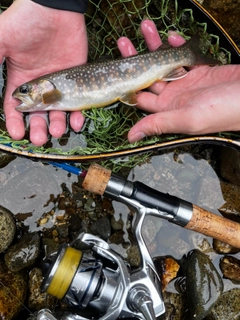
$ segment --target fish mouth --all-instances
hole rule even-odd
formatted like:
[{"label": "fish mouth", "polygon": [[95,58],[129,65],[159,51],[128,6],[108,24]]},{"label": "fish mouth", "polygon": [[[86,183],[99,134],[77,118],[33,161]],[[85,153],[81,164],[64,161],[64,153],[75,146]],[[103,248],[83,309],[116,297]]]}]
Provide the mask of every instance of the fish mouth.
[{"label": "fish mouth", "polygon": [[29,111],[33,108],[27,105],[23,102],[24,103],[22,103],[15,108],[15,110],[25,112]]},{"label": "fish mouth", "polygon": [[16,107],[15,110],[23,112],[34,111],[34,107],[36,106],[35,102],[34,104],[31,98],[26,96],[24,97],[20,96],[16,94],[16,96],[13,92],[12,96],[16,99],[17,99],[22,103]]}]

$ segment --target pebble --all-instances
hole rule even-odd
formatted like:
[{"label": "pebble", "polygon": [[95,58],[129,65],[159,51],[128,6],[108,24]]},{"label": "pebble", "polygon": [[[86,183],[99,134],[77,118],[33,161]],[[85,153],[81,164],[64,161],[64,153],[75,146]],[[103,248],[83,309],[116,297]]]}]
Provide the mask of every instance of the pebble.
[{"label": "pebble", "polygon": [[29,290],[28,307],[32,310],[39,310],[44,308],[53,309],[54,309],[55,303],[56,303],[56,299],[50,295],[46,293],[41,291],[41,286],[43,277],[41,269],[37,268],[33,268],[29,274]]},{"label": "pebble", "polygon": [[213,239],[213,247],[216,252],[220,254],[225,254],[236,253],[240,251],[240,249],[238,248],[236,248],[226,243],[216,239]]},{"label": "pebble", "polygon": [[186,318],[184,317],[185,311],[185,295],[181,294],[174,293],[165,291],[164,293],[163,291],[163,295],[166,311],[165,315],[163,316],[163,320],[182,320]]},{"label": "pebble", "polygon": [[211,312],[206,318],[205,320],[236,320],[240,319],[240,307],[239,309],[240,301],[240,289],[236,288],[235,288],[228,291],[224,292]]},{"label": "pebble", "polygon": [[127,251],[127,260],[131,267],[139,267],[141,263],[141,256],[137,245],[133,244]]},{"label": "pebble", "polygon": [[158,257],[153,260],[156,270],[159,275],[161,279],[162,287],[162,289],[164,292],[169,282],[176,278],[179,270],[180,266],[176,260],[171,257]]},{"label": "pebble", "polygon": [[111,233],[111,225],[109,219],[105,217],[103,217],[98,220],[92,223],[90,228],[93,234],[98,235],[104,240],[106,240],[110,237]]},{"label": "pebble", "polygon": [[23,237],[18,243],[10,247],[9,248],[6,253],[4,258],[5,262],[8,267],[12,272],[16,272],[28,267],[32,266],[35,262],[39,254],[40,250],[40,238],[38,233],[33,233],[35,234],[28,234],[24,236]]},{"label": "pebble", "polygon": [[222,272],[224,277],[233,281],[236,282],[240,283],[240,260],[235,257],[231,256],[226,256],[220,259],[220,268]]},{"label": "pebble", "polygon": [[13,214],[7,209],[1,206],[0,207],[0,253],[6,250],[9,246],[13,240],[15,235],[16,230],[16,226],[15,221],[13,217]]},{"label": "pebble", "polygon": [[118,220],[114,217],[116,216],[112,216],[111,219],[111,227],[112,227],[114,231],[122,230],[124,225],[124,221],[122,220],[122,216],[120,213],[120,216]]},{"label": "pebble", "polygon": [[27,278],[25,274],[18,272],[11,272],[4,263],[3,261],[0,261],[0,281],[1,285],[0,290],[0,320],[10,320],[14,318],[18,314],[22,308],[24,303],[27,291]]}]

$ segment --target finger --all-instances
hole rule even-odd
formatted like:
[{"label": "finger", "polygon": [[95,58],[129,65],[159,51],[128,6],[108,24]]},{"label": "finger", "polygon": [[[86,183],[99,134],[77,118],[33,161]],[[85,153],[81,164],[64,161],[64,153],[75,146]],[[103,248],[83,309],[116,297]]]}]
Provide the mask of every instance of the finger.
[{"label": "finger", "polygon": [[4,101],[4,111],[6,119],[6,126],[7,130],[12,138],[15,140],[19,140],[23,138],[25,134],[25,128],[22,113],[15,110],[16,106],[20,103],[18,101],[12,98],[11,93],[12,91],[10,86],[7,86]]},{"label": "finger", "polygon": [[192,133],[191,130],[192,129],[191,122],[192,121],[191,117],[191,113],[187,113],[182,109],[173,110],[164,112],[160,112],[156,114],[152,114],[142,119],[135,125],[131,129],[128,134],[128,138],[131,143],[135,142],[140,140],[146,136],[156,135],[160,135],[164,133]]},{"label": "finger", "polygon": [[176,32],[174,31],[169,31],[168,41],[171,46],[176,47],[183,45],[186,42],[185,39]]},{"label": "finger", "polygon": [[137,52],[131,41],[126,37],[122,37],[117,40],[117,44],[121,54],[123,57],[127,57],[132,56],[137,54]]},{"label": "finger", "polygon": [[149,90],[153,93],[157,95],[159,95],[161,93],[168,83],[169,82],[163,81],[159,81],[161,80],[157,81],[149,87]]},{"label": "finger", "polygon": [[[150,113],[155,113],[160,111],[164,111],[166,108],[170,109],[174,109],[177,107],[175,101],[171,101],[171,105],[166,97],[161,95],[159,96],[151,92],[142,91],[144,92],[140,92],[137,96],[137,107]],[[167,82],[166,85],[168,85]]]},{"label": "finger", "polygon": [[34,113],[30,114],[29,120],[30,126],[30,140],[33,144],[37,146],[41,146],[47,142],[48,141],[47,130],[47,114],[42,112]]},{"label": "finger", "polygon": [[78,111],[73,111],[75,112],[71,112],[70,117],[70,125],[72,129],[76,132],[79,132],[81,129],[84,123],[85,118],[84,117],[82,113]]},{"label": "finger", "polygon": [[[10,114],[8,114],[10,113],[5,111],[6,119],[6,127],[9,134],[14,140],[19,140],[23,138],[25,134],[25,131],[23,119],[22,115],[18,112]],[[8,112],[10,108],[5,108],[4,106],[4,110],[8,110]]]},{"label": "finger", "polygon": [[55,138],[59,138],[65,133],[66,129],[66,113],[61,111],[53,111],[49,112],[49,119],[50,123],[49,128],[49,133]]},{"label": "finger", "polygon": [[141,24],[141,30],[143,35],[145,39],[145,41],[150,51],[154,51],[159,47],[161,46],[162,42],[157,29],[156,26],[153,21],[149,20],[144,20]]}]

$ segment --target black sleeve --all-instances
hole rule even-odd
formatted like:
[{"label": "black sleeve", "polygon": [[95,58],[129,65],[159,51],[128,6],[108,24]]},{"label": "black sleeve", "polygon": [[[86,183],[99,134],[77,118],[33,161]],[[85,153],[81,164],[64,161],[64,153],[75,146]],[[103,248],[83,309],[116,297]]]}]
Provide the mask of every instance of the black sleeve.
[{"label": "black sleeve", "polygon": [[77,12],[81,13],[85,13],[87,9],[88,1],[88,0],[45,0],[31,0],[41,5],[43,5],[51,8],[64,10]]}]

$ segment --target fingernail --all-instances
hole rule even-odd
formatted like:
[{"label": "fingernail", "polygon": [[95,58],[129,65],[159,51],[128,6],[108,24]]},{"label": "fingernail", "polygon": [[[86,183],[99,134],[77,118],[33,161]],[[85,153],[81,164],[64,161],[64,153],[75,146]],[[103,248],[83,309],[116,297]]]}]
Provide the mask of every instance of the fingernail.
[{"label": "fingernail", "polygon": [[137,132],[134,134],[130,136],[132,137],[129,137],[130,144],[131,143],[136,142],[146,137],[145,133],[143,132]]}]

